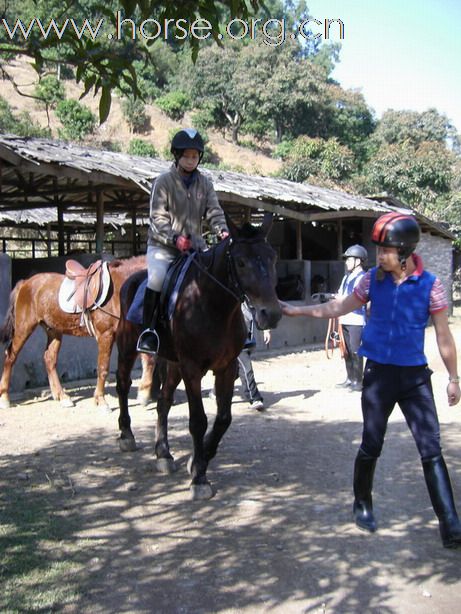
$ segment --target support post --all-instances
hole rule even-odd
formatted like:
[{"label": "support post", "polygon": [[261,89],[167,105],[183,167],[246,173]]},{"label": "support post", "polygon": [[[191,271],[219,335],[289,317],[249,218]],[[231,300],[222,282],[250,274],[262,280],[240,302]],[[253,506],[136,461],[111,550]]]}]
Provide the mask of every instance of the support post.
[{"label": "support post", "polygon": [[296,258],[297,260],[301,260],[303,259],[302,254],[302,222],[298,220],[296,222]]},{"label": "support post", "polygon": [[102,191],[98,193],[96,209],[96,250],[95,250],[97,254],[102,254],[103,250],[104,236],[104,195]]}]

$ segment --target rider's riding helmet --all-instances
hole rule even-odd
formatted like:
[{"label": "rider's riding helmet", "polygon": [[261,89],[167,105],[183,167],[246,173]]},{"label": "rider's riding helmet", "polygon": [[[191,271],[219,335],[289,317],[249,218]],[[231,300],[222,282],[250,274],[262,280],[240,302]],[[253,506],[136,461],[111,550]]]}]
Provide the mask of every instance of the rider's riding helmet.
[{"label": "rider's riding helmet", "polygon": [[415,249],[420,237],[420,229],[416,220],[413,216],[394,212],[390,212],[377,219],[373,227],[371,239],[377,246],[392,247],[397,248],[402,266]]},{"label": "rider's riding helmet", "polygon": [[364,262],[368,259],[368,254],[366,249],[362,245],[356,244],[347,248],[342,257],[346,259],[350,257],[357,258]]},{"label": "rider's riding helmet", "polygon": [[178,131],[174,136],[171,143],[171,152],[174,156],[176,161],[180,158],[184,150],[189,149],[193,149],[198,151],[200,155],[200,160],[202,159],[205,147],[203,139],[199,132],[192,128],[189,128]]}]

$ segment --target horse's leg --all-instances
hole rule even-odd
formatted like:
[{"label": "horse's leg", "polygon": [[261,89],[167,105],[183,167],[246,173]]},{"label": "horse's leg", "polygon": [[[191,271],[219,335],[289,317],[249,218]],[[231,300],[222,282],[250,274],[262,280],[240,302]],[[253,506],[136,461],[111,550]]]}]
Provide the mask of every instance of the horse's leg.
[{"label": "horse's leg", "polygon": [[150,354],[144,353],[140,353],[142,368],[142,376],[138,388],[137,399],[138,403],[144,407],[147,406],[151,398],[151,389],[156,361],[155,357]]},{"label": "horse's leg", "polygon": [[205,453],[204,443],[204,439],[208,424],[202,401],[201,386],[202,373],[191,364],[186,367],[183,363],[182,368],[182,373],[187,393],[189,408],[189,428],[193,442],[193,453],[188,463],[188,470],[192,477],[191,488],[192,500],[198,500],[209,499],[214,496],[214,492],[210,483],[208,482],[206,474],[208,464],[208,460]]},{"label": "horse's leg", "polygon": [[155,448],[156,459],[156,468],[163,473],[173,473],[177,468],[173,458],[170,452],[168,438],[168,417],[169,411],[173,403],[174,393],[181,379],[181,372],[177,363],[169,363],[165,380],[163,384],[157,404],[157,430]]},{"label": "horse's leg", "polygon": [[109,371],[110,363],[110,359],[114,341],[114,335],[112,331],[108,331],[97,338],[98,348],[98,358],[97,379],[97,383],[94,394],[94,401],[98,408],[102,409],[104,411],[111,411],[109,406],[105,398],[105,385]]},{"label": "horse's leg", "polygon": [[217,408],[217,414],[212,429],[206,434],[204,445],[204,457],[208,463],[216,454],[219,443],[230,425],[232,420],[231,408],[237,364],[235,360],[223,371],[216,372],[215,381]]},{"label": "horse's leg", "polygon": [[51,329],[46,329],[47,338],[47,342],[44,354],[44,361],[46,369],[51,392],[53,399],[59,401],[63,407],[73,407],[74,405],[72,400],[62,387],[57,370],[57,361],[62,342],[62,335],[56,331]]},{"label": "horse's leg", "polygon": [[14,326],[14,334],[10,344],[6,349],[4,353],[4,362],[2,376],[0,380],[0,409],[6,409],[10,407],[10,402],[9,391],[13,366],[14,366],[20,351],[29,337],[37,326],[37,321],[30,325],[26,320],[21,322],[21,326]]},{"label": "horse's leg", "polygon": [[128,407],[128,397],[132,381],[131,378],[131,372],[137,356],[136,345],[137,336],[131,338],[127,331],[123,333],[117,332],[117,339],[118,357],[116,377],[116,387],[119,403],[119,417],[118,421],[120,433],[119,445],[121,452],[136,451],[136,441],[131,429],[131,420]]}]

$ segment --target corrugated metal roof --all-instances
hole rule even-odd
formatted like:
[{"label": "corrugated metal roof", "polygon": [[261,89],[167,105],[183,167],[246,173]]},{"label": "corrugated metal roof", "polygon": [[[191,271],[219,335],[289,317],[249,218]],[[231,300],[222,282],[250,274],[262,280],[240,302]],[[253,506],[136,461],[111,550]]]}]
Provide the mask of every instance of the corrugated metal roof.
[{"label": "corrugated metal roof", "polygon": [[[56,140],[19,137],[12,135],[0,135],[0,162],[5,160],[0,196],[0,211],[7,211],[8,204],[7,191],[18,190],[17,181],[8,182],[8,169],[32,174],[35,169],[42,182],[46,177],[62,179],[62,174],[71,172],[72,184],[68,189],[91,189],[103,184],[112,186],[115,191],[129,188],[132,192],[141,191],[146,197],[133,204],[140,214],[147,215],[147,196],[156,177],[170,167],[172,162],[95,149]],[[389,203],[346,193],[342,191],[323,188],[304,183],[298,183],[275,177],[258,176],[226,171],[205,169],[212,179],[216,191],[222,203],[236,203],[251,207],[271,210],[285,217],[308,221],[327,213],[357,212],[357,216],[378,214],[397,208]],[[448,238],[453,238],[452,234],[446,229],[406,207],[400,205],[397,209],[414,213],[427,228]],[[89,205],[82,197],[80,201],[66,206],[66,219],[74,212]],[[39,207],[40,192],[27,196],[22,213],[30,206]],[[118,218],[128,208],[119,202],[111,211],[120,211],[114,218],[114,223],[124,223],[126,218]],[[40,209],[43,219],[52,215],[47,200],[46,209]],[[111,202],[105,204],[104,219],[108,222]],[[48,185],[48,194],[53,191],[53,184]],[[27,212],[26,217],[35,215]],[[67,188],[63,184],[61,192]]]}]

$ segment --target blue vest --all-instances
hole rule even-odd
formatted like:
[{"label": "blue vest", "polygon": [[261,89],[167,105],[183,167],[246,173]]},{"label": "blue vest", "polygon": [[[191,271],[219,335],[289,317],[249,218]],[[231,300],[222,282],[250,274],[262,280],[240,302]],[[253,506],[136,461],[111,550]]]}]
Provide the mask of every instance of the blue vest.
[{"label": "blue vest", "polygon": [[362,333],[361,344],[358,353],[379,363],[403,366],[415,366],[427,364],[427,360],[424,353],[424,344],[425,330],[429,317],[430,295],[436,276],[424,270],[421,276],[413,275],[409,277],[402,283],[397,285],[394,281],[391,273],[385,273],[384,279],[380,281],[376,280],[377,266],[371,270],[371,279],[369,297],[372,304],[368,321]]}]

